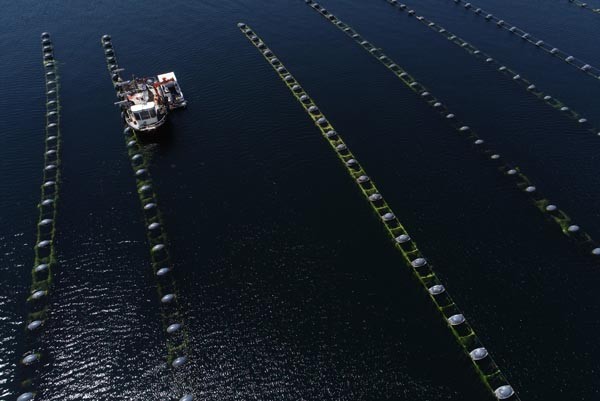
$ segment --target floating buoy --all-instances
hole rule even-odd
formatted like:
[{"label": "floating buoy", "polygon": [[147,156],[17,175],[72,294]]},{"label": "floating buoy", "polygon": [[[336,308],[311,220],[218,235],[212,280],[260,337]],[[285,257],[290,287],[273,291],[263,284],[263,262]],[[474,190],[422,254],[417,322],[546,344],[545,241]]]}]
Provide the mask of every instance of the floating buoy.
[{"label": "floating buoy", "polygon": [[358,177],[356,181],[360,184],[362,184],[370,181],[370,179],[369,177],[365,175],[362,175]]},{"label": "floating buoy", "polygon": [[51,141],[57,139],[57,136],[51,135],[53,136],[48,136],[46,139],[46,141]]},{"label": "floating buoy", "polygon": [[437,102],[433,104],[433,106],[434,108],[438,108],[442,106],[443,105],[439,102]]},{"label": "floating buoy", "polygon": [[425,91],[421,93],[421,96],[424,97],[431,95],[430,94],[429,92]]},{"label": "floating buoy", "polygon": [[349,167],[352,167],[357,165],[358,164],[357,160],[353,159],[349,159],[345,164]]},{"label": "floating buoy", "polygon": [[164,267],[162,268],[160,268],[156,273],[157,276],[163,276],[167,274],[170,270],[170,268]]},{"label": "floating buoy", "polygon": [[565,58],[566,63],[567,62],[570,62],[574,60],[574,57],[573,56],[569,56]]},{"label": "floating buoy", "polygon": [[49,39],[50,35],[48,32],[43,32],[41,35],[41,39]]},{"label": "floating buoy", "polygon": [[556,48],[552,48],[550,51],[551,54],[557,54],[559,50]]},{"label": "floating buoy", "polygon": [[38,224],[38,225],[42,226],[46,225],[51,224],[53,220],[51,219],[45,219],[41,220]]},{"label": "floating buoy", "polygon": [[332,138],[336,136],[337,134],[337,132],[333,130],[330,130],[326,132],[327,139],[328,138]]},{"label": "floating buoy", "polygon": [[136,176],[140,176],[146,173],[146,170],[144,169],[138,169],[135,173]]},{"label": "floating buoy", "polygon": [[506,67],[504,66],[502,66],[497,69],[500,71],[505,71],[506,69]]},{"label": "floating buoy", "polygon": [[534,186],[529,186],[525,188],[525,192],[532,193],[536,191],[536,187]]},{"label": "floating buoy", "polygon": [[150,210],[156,207],[156,204],[154,203],[147,203],[144,207],[143,206],[144,210]]},{"label": "floating buoy", "polygon": [[44,206],[47,206],[53,204],[54,200],[52,199],[46,199],[40,203]]},{"label": "floating buoy", "polygon": [[515,169],[509,169],[507,172],[508,175],[513,175],[517,174],[517,170]]},{"label": "floating buoy", "polygon": [[428,289],[428,292],[432,295],[438,295],[444,292],[445,291],[445,287],[443,285],[439,284],[435,285],[434,285]]},{"label": "floating buoy", "polygon": [[140,154],[135,154],[132,156],[132,160],[138,160],[144,157]]},{"label": "floating buoy", "polygon": [[529,38],[530,36],[528,33],[524,33],[526,34],[522,35],[522,39],[523,39],[525,40]]},{"label": "floating buoy", "polygon": [[514,392],[513,388],[509,385],[505,385],[498,387],[494,392],[495,396],[500,400],[502,400],[510,398],[514,393]]},{"label": "floating buoy", "polygon": [[20,395],[17,399],[17,401],[30,401],[34,399],[34,394],[30,392],[28,392]]},{"label": "floating buoy", "polygon": [[50,150],[49,150],[46,152],[44,153],[47,155],[51,155],[56,153],[56,150],[52,149]]},{"label": "floating buoy", "polygon": [[549,204],[551,205],[546,206],[545,210],[549,212],[552,212],[557,210],[557,206],[555,205]]},{"label": "floating buoy", "polygon": [[415,258],[411,263],[412,266],[416,268],[421,267],[426,265],[427,263],[426,259],[422,258]]},{"label": "floating buoy", "polygon": [[31,298],[35,300],[41,299],[42,297],[46,295],[46,291],[42,290],[39,290],[32,293]]},{"label": "floating buoy", "polygon": [[184,356],[176,358],[172,363],[172,366],[176,368],[181,366],[184,365],[187,361],[187,357]]},{"label": "floating buoy", "polygon": [[592,254],[596,256],[600,256],[600,248],[594,248],[591,252]]},{"label": "floating buoy", "polygon": [[463,315],[461,314],[457,314],[450,316],[448,319],[449,324],[452,326],[456,326],[461,324],[465,322],[465,319]]},{"label": "floating buoy", "polygon": [[569,109],[568,107],[564,106],[560,108],[560,111],[568,111]]},{"label": "floating buoy", "polygon": [[166,330],[169,334],[175,333],[177,331],[181,328],[181,324],[177,323],[175,323],[170,325],[169,325]]},{"label": "floating buoy", "polygon": [[111,36],[107,34],[106,34],[102,36],[102,40],[105,41],[109,41],[111,40]]},{"label": "floating buoy", "polygon": [[446,117],[447,119],[451,119],[455,117],[455,115],[451,113],[447,114]]},{"label": "floating buoy", "polygon": [[591,67],[589,64],[585,64],[585,65],[581,67],[581,70],[586,71],[587,71],[592,68]]},{"label": "floating buoy", "polygon": [[240,22],[236,25],[240,28],[246,28],[246,24],[241,22]]},{"label": "floating buoy", "polygon": [[294,85],[292,88],[293,91],[295,92],[299,92],[303,89],[298,85]]},{"label": "floating buoy", "polygon": [[368,196],[368,198],[371,202],[375,202],[380,200],[383,199],[382,195],[378,193],[374,193],[374,194]]},{"label": "floating buoy", "polygon": [[38,361],[38,356],[35,354],[29,354],[22,359],[22,363],[26,365],[30,365]]},{"label": "floating buoy", "polygon": [[573,233],[578,232],[580,229],[581,228],[577,225],[570,225],[567,229],[568,232]]},{"label": "floating buoy", "polygon": [[277,71],[280,73],[284,73],[288,71],[283,67],[281,66],[277,68]]},{"label": "floating buoy", "polygon": [[274,65],[279,65],[280,63],[280,62],[277,58],[274,58],[270,59],[271,64]]},{"label": "floating buoy", "polygon": [[42,272],[48,269],[49,268],[48,264],[40,264],[34,268],[34,271],[37,272]]},{"label": "floating buoy", "polygon": [[487,58],[485,61],[488,63],[492,62],[494,60],[491,58]]},{"label": "floating buoy", "polygon": [[44,248],[50,245],[51,243],[51,241],[47,240],[42,240],[44,241],[40,241],[37,245],[38,248]]},{"label": "floating buoy", "polygon": [[165,246],[164,244],[158,244],[154,246],[151,249],[152,252],[157,252],[162,250],[166,247]]},{"label": "floating buoy", "polygon": [[46,166],[45,169],[47,171],[53,170],[57,168],[58,167],[54,164],[50,164]]},{"label": "floating buoy", "polygon": [[474,141],[475,146],[476,145],[480,145],[484,143],[484,140],[480,139],[478,139]]},{"label": "floating buoy", "polygon": [[347,150],[347,146],[344,144],[340,144],[336,146],[336,150],[340,152]]},{"label": "floating buoy", "polygon": [[193,401],[194,399],[193,395],[189,394],[184,395],[182,398],[181,397],[179,401]]},{"label": "floating buoy", "polygon": [[513,80],[518,80],[522,77],[521,76],[517,74],[517,76],[516,74],[513,78]]},{"label": "floating buoy", "polygon": [[543,99],[547,101],[551,99],[551,96],[546,95]]},{"label": "floating buoy", "polygon": [[539,47],[540,46],[544,44],[545,43],[541,40],[539,40],[534,44]]},{"label": "floating buoy", "polygon": [[50,123],[46,126],[49,128],[52,128],[57,126],[57,123]]},{"label": "floating buoy", "polygon": [[587,119],[583,118],[580,118],[578,121],[578,123],[582,124],[587,122]]},{"label": "floating buoy", "polygon": [[128,142],[127,145],[129,147],[134,147],[132,146],[136,145],[136,141],[134,140],[132,140]]},{"label": "floating buoy", "polygon": [[470,129],[470,127],[468,126],[463,126],[459,128],[459,131],[464,132],[469,131]]},{"label": "floating buoy", "polygon": [[315,114],[319,113],[319,111],[318,107],[313,105],[314,106],[310,106],[308,109],[309,112]]},{"label": "floating buoy", "polygon": [[388,222],[392,221],[396,218],[394,214],[390,212],[386,213],[382,216],[381,217],[384,222]]},{"label": "floating buoy", "polygon": [[149,223],[148,228],[150,230],[154,230],[160,227],[160,223],[156,222],[154,222],[150,224]]},{"label": "floating buoy", "polygon": [[494,154],[491,156],[489,157],[493,160],[496,160],[500,158],[500,155],[498,154]]},{"label": "floating buoy", "polygon": [[532,84],[527,87],[528,90],[532,90],[536,88],[536,86]]},{"label": "floating buoy", "polygon": [[477,361],[485,358],[488,354],[487,350],[485,348],[481,347],[473,350],[469,353],[472,359],[472,360]]},{"label": "floating buoy", "polygon": [[27,329],[31,331],[33,331],[37,329],[42,325],[42,321],[38,320],[34,320],[27,325]]},{"label": "floating buoy", "polygon": [[173,294],[166,294],[161,298],[161,302],[164,303],[169,303],[173,301],[175,297],[175,295]]},{"label": "floating buoy", "polygon": [[328,123],[327,119],[324,117],[322,117],[317,120],[317,124],[321,125],[322,126],[326,126]]},{"label": "floating buoy", "polygon": [[409,235],[405,234],[401,234],[401,235],[396,237],[395,240],[397,243],[402,244],[410,241],[411,239]]},{"label": "floating buoy", "polygon": [[47,181],[42,185],[45,187],[49,187],[55,185],[55,181]]}]

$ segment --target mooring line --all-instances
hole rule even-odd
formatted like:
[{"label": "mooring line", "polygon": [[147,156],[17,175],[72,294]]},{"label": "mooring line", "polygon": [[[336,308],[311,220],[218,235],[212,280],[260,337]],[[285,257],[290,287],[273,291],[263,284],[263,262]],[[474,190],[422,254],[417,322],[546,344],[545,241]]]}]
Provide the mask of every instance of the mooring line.
[{"label": "mooring line", "polygon": [[[180,368],[188,362],[189,354],[188,345],[189,341],[188,334],[183,322],[183,316],[178,300],[176,282],[172,275],[173,267],[169,250],[169,243],[158,204],[157,196],[154,190],[149,169],[150,163],[136,132],[127,126],[123,131],[128,154],[135,177],[138,196],[142,207],[148,242],[150,247],[151,265],[156,280],[158,294],[161,306],[162,321],[167,340],[167,363],[173,368]],[[120,101],[125,99],[126,95],[121,86],[123,80],[120,73],[123,69],[119,68],[110,35],[103,35],[101,41],[105,53],[107,65],[116,94]],[[194,398],[192,394],[184,394],[179,401],[192,401]]]},{"label": "mooring line", "polygon": [[[41,34],[45,80],[46,100],[45,127],[45,143],[43,177],[43,183],[41,187],[41,199],[38,205],[39,215],[37,226],[36,242],[34,248],[34,266],[32,270],[32,282],[29,296],[27,300],[29,305],[29,312],[26,322],[27,341],[39,349],[40,343],[36,340],[40,335],[47,318],[48,306],[48,300],[52,285],[52,270],[57,264],[55,245],[57,208],[60,182],[60,146],[61,142],[60,127],[60,112],[58,66],[54,56],[54,49],[49,33],[45,32]],[[27,351],[20,360],[20,365],[27,377],[20,383],[23,393],[18,396],[17,401],[26,401],[33,400],[37,392],[35,388],[33,375],[43,359],[42,352],[38,349]]]},{"label": "mooring line", "polygon": [[317,3],[311,0],[304,0],[309,6],[351,38],[395,75],[406,86],[414,92],[429,105],[462,136],[470,140],[474,148],[492,162],[501,173],[513,182],[518,189],[529,198],[535,207],[552,221],[558,225],[564,235],[571,239],[587,253],[592,255],[597,263],[600,255],[600,247],[596,241],[592,239],[590,235],[573,222],[571,218],[562,210],[545,198],[526,175],[522,172],[520,168],[504,161],[500,154],[494,152],[486,144],[469,126],[463,123],[423,85],[415,80],[412,76],[387,56],[348,25],[340,20]]},{"label": "mooring line", "polygon": [[520,28],[507,22],[504,20],[489,13],[481,8],[475,7],[472,3],[462,0],[450,0],[457,4],[462,4],[466,10],[470,10],[476,15],[484,17],[486,21],[493,22],[500,28],[510,32],[518,36],[523,40],[553,56],[563,60],[568,64],[594,78],[600,79],[600,70],[594,66],[583,61],[559,49],[532,35]]},{"label": "mooring line", "polygon": [[258,35],[243,22],[237,25],[250,41],[260,52],[276,72],[313,121],[323,136],[328,142],[383,224],[394,243],[403,256],[404,262],[413,272],[429,295],[431,300],[442,315],[451,332],[471,360],[475,369],[488,389],[500,399],[519,399],[514,391],[462,313],[434,272],[431,265],[425,258],[377,188],[374,182],[369,176],[329,121],[294,77]]},{"label": "mooring line", "polygon": [[421,15],[416,14],[416,10],[396,0],[383,0],[402,11],[407,11],[409,16],[413,16],[420,22],[435,32],[440,34],[451,42],[464,50],[469,54],[482,61],[493,68],[502,75],[542,101],[556,110],[575,121],[586,130],[595,135],[600,136],[600,130],[596,127],[579,113],[556,98],[542,91],[530,81],[525,78],[521,74],[487,54],[437,23]]},{"label": "mooring line", "polygon": [[569,3],[572,3],[576,5],[580,8],[583,9],[588,10],[598,15],[599,13],[600,15],[600,8],[592,8],[586,3],[579,0],[568,0]]}]

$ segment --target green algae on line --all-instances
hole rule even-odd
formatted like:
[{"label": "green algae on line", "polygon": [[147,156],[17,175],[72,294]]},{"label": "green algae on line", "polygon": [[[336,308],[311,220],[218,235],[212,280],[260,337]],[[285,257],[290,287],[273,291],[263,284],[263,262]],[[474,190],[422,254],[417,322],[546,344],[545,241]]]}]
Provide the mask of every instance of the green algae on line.
[{"label": "green algae on line", "polygon": [[463,0],[445,0],[452,1],[458,5],[463,4],[464,8],[471,11],[478,16],[484,16],[485,20],[490,22],[494,22],[497,27],[505,30],[516,35],[528,43],[540,49],[553,56],[560,58],[568,64],[594,78],[600,79],[600,70],[597,68],[573,56],[568,54],[519,28],[482,9],[475,6],[471,3]]},{"label": "green algae on line", "polygon": [[[41,38],[45,81],[46,101],[45,126],[45,143],[43,177],[43,183],[41,187],[41,199],[38,205],[39,213],[37,225],[36,242],[34,248],[34,266],[32,270],[32,282],[28,299],[29,307],[29,312],[26,322],[26,331],[32,344],[36,343],[35,339],[46,322],[48,308],[47,301],[51,290],[52,282],[52,270],[57,264],[55,245],[56,232],[57,205],[59,196],[60,176],[60,147],[61,143],[60,126],[60,110],[59,83],[57,62],[54,56],[54,48],[49,33],[43,32]],[[32,374],[31,369],[41,362],[43,355],[38,351],[30,350],[25,353],[20,360],[20,365],[27,370],[26,374]],[[33,378],[25,378],[20,384],[25,392],[18,396],[20,400],[33,399],[36,393],[33,387]]]},{"label": "green algae on line", "polygon": [[[519,168],[504,161],[500,154],[493,152],[477,134],[467,125],[460,122],[458,118],[423,85],[417,81],[378,48],[361,36],[355,30],[332,14],[317,3],[311,0],[304,0],[308,5],[345,34],[351,38],[396,76],[405,85],[429,105],[461,135],[469,140],[473,148],[489,160],[502,175],[513,182],[517,189],[529,198],[533,205],[551,221],[557,224],[563,234],[574,242],[597,262],[600,262],[600,247],[596,241],[592,239],[590,235],[573,222],[569,216],[541,194],[537,188]],[[409,14],[414,15],[414,11],[410,10]]]},{"label": "green algae on line", "polygon": [[498,399],[509,399],[518,400],[518,397],[463,315],[446,290],[431,267],[379,191],[373,181],[367,174],[330,122],[274,53],[255,32],[244,23],[239,23],[238,27],[259,51],[276,72],[313,121],[345,167],[348,172],[385,228],[396,247],[402,254],[405,265],[410,268],[428,294],[431,300],[443,317],[448,327],[465,353],[470,359],[474,368],[484,384]]},{"label": "green algae on line", "polygon": [[564,115],[575,121],[589,132],[600,137],[600,130],[580,114],[556,98],[549,95],[540,90],[531,82],[514,70],[479,49],[433,21],[421,15],[417,15],[414,8],[409,9],[407,5],[394,0],[384,0],[388,3],[402,11],[406,10],[409,16],[413,17],[419,22],[429,28],[433,31],[442,35],[451,42],[464,50],[471,55],[493,68],[502,75],[522,88],[554,109],[559,111]]},{"label": "green algae on line", "polygon": [[[124,137],[128,154],[135,177],[137,193],[142,206],[148,243],[150,247],[151,264],[153,272],[156,278],[158,295],[161,305],[161,314],[163,326],[167,339],[167,363],[174,368],[180,367],[187,362],[188,348],[188,335],[183,322],[183,315],[178,304],[176,283],[172,275],[172,263],[168,247],[168,240],[161,214],[159,210],[157,197],[152,184],[147,158],[136,134],[131,128],[127,127],[124,130]],[[117,96],[122,95],[119,84],[122,80],[110,36],[104,35],[101,41],[107,60],[107,65]]]}]

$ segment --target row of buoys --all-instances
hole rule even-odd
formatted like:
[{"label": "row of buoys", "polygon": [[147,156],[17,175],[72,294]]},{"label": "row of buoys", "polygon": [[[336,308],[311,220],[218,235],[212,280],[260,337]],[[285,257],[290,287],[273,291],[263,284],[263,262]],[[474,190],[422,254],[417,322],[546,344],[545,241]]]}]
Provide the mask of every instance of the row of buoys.
[{"label": "row of buoys", "polygon": [[464,0],[450,0],[457,4],[462,4],[466,10],[470,10],[476,15],[484,17],[486,21],[494,22],[497,27],[508,31],[519,37],[523,40],[544,51],[552,55],[561,59],[581,71],[597,79],[600,79],[600,70],[597,68],[573,56],[568,54],[538,38],[494,15],[475,6],[471,3]]},{"label": "row of buoys", "polygon": [[[146,228],[147,238],[150,248],[151,263],[152,269],[157,281],[157,287],[161,308],[161,314],[166,335],[168,353],[166,362],[174,368],[179,368],[185,365],[188,360],[188,336],[183,323],[183,318],[178,304],[176,283],[172,275],[173,266],[167,245],[168,241],[158,204],[157,197],[154,191],[144,150],[139,141],[136,132],[129,127],[125,127],[123,132],[129,159],[135,176],[138,196],[141,204]],[[110,35],[103,35],[100,42],[105,50],[107,66],[118,98],[122,99],[124,95],[120,83],[122,79]],[[184,394],[179,401],[192,401],[194,398],[192,394]]]},{"label": "row of buoys", "polygon": [[[351,152],[338,133],[305,91],[278,59],[278,66],[273,65],[274,54],[247,24],[239,23],[238,27],[263,55],[308,114],[345,167],[386,229],[395,245],[401,253],[406,264],[411,269],[426,291],[430,298],[442,315],[451,332],[456,338],[482,379],[483,383],[500,399],[517,399],[516,394],[478,338],[470,325],[432,269],[431,265],[418,249],[416,245],[380,193],[375,184]],[[316,9],[336,24],[338,20],[321,8]],[[277,67],[283,67],[283,71]]]},{"label": "row of buoys", "polygon": [[[52,269],[56,266],[55,237],[58,193],[60,182],[60,113],[58,69],[54,54],[54,47],[49,33],[43,32],[41,36],[46,98],[45,129],[45,143],[43,177],[41,188],[41,199],[38,205],[39,213],[37,228],[36,242],[34,248],[35,257],[32,272],[32,283],[28,300],[30,310],[25,325],[25,330],[31,340],[29,345],[34,344],[40,345],[36,340],[47,317],[47,300],[50,293],[52,281]],[[33,400],[36,394],[34,378],[28,377],[21,381],[24,392],[17,397],[17,401],[26,401]],[[29,350],[21,357],[20,364],[25,370],[42,362],[42,355],[40,351]],[[28,370],[26,374],[32,373]]]},{"label": "row of buoys", "polygon": [[[438,24],[422,16],[417,16],[416,19],[427,27],[445,37],[451,42],[463,49],[468,53],[479,59],[509,79],[517,84],[528,92],[562,114],[570,118],[589,132],[600,137],[600,129],[595,127],[585,118],[577,112],[563,103],[558,99],[543,92],[537,86],[509,67],[480,50],[472,44],[467,42]],[[402,11],[407,9],[406,5],[395,0],[384,0],[388,3],[396,7]]]},{"label": "row of buoys", "polygon": [[579,0],[568,0],[569,3],[572,3],[578,6],[578,8],[591,11],[592,12],[596,14],[600,14],[600,8],[595,8],[591,7],[585,2],[583,2]]},{"label": "row of buoys", "polygon": [[[426,88],[380,50],[360,35],[348,25],[344,23],[328,12],[315,2],[311,0],[305,0],[313,9],[323,16],[335,26],[351,38],[393,73],[409,88],[425,101],[441,116],[462,136],[469,140],[475,149],[492,162],[501,173],[513,182],[518,190],[527,196],[538,210],[551,221],[558,225],[562,233],[580,246],[586,254],[596,256],[600,255],[600,245],[586,232],[573,223],[569,216],[546,198],[540,192],[522,172],[519,168],[505,161],[499,154],[492,151],[486,144],[468,125],[463,123],[452,113],[447,109],[445,105],[432,95],[430,91]],[[572,229],[577,226],[577,230]]]}]

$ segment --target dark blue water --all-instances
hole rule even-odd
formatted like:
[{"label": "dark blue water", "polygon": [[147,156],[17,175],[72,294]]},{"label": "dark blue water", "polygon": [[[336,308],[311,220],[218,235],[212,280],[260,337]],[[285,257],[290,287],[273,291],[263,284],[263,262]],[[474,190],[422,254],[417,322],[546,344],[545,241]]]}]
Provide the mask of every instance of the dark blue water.
[{"label": "dark blue water", "polygon": [[[331,151],[289,92],[235,25],[246,21],[260,34],[312,96],[362,162],[436,269],[523,400],[600,400],[597,290],[600,271],[459,137],[393,75],[300,0],[271,2],[254,0],[173,1],[151,5],[142,1],[26,1],[3,4],[0,25],[1,110],[0,197],[0,399],[15,400],[23,373],[16,362],[30,346],[23,336],[42,170],[44,97],[39,33],[52,32],[61,74],[63,178],[57,225],[58,269],[50,302],[51,314],[41,339],[45,361],[34,374],[41,400],[177,400],[184,385],[202,400],[480,400],[488,396],[470,366]],[[323,4],[402,65],[506,157],[522,166],[537,186],[596,238],[600,238],[598,159],[600,142],[454,45],[380,0],[323,0]],[[173,114],[164,140],[150,147],[154,183],[166,221],[192,355],[190,364],[174,381],[165,362],[166,352],[140,208],[99,40],[103,33],[110,33],[125,74],[151,74],[175,70],[188,100],[188,109]],[[600,123],[597,105],[600,83],[500,30],[448,0],[423,0],[408,4],[516,70],[596,123]],[[483,0],[475,4],[592,64],[600,65],[595,39],[600,33],[600,17],[564,2]]]}]

